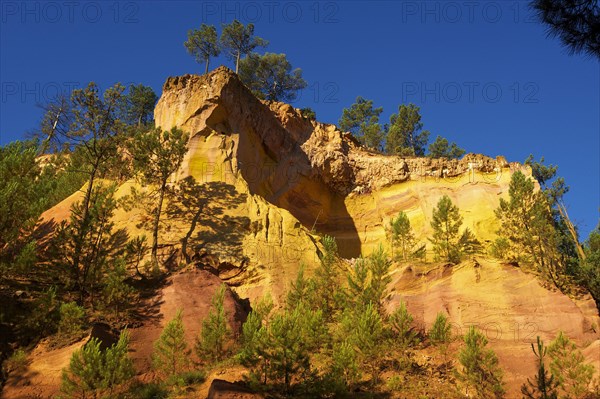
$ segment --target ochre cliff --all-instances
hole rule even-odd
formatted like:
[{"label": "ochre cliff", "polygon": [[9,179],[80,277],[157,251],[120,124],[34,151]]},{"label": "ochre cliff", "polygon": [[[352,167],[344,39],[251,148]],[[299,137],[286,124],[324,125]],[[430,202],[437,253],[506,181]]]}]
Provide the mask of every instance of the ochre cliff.
[{"label": "ochre cliff", "polygon": [[[199,225],[189,248],[190,256],[228,282],[240,297],[253,301],[269,292],[278,304],[302,263],[311,271],[318,262],[321,235],[327,234],[335,237],[343,257],[349,259],[368,254],[380,243],[390,252],[386,230],[391,218],[403,211],[407,212],[418,239],[425,244],[431,233],[431,214],[440,197],[447,194],[460,209],[464,222],[484,244],[495,238],[499,226],[494,214],[501,197],[507,198],[510,178],[517,169],[531,176],[530,168],[504,160],[470,153],[460,160],[388,157],[364,149],[348,134],[331,125],[305,119],[298,110],[287,104],[257,100],[231,70],[222,67],[204,76],[188,75],[167,79],[155,111],[155,124],[166,130],[177,126],[190,134],[189,149],[182,166],[172,179],[174,184],[190,177],[215,189],[202,192],[219,211]],[[394,265],[387,308],[392,311],[400,299],[406,301],[418,324],[428,329],[438,311],[445,311],[459,333],[469,325],[478,324],[484,327],[505,371],[511,397],[518,397],[518,386],[535,371],[529,344],[539,335],[548,341],[560,330],[566,331],[583,349],[588,359],[600,369],[599,319],[597,310],[589,295],[576,300],[544,287],[532,276],[514,267],[481,256],[453,267],[440,264]],[[181,240],[189,228],[190,220],[172,218],[161,234],[163,260],[177,255]],[[136,211],[119,210],[115,216],[116,227],[126,227],[132,237],[143,232],[135,227]],[[59,220],[68,217],[69,207],[81,194],[75,194],[44,214],[44,218]],[[164,291],[168,313],[180,305],[172,288]],[[130,180],[119,188],[119,196],[128,194],[134,182]],[[144,329],[133,333],[136,340],[145,335]],[[195,295],[189,283],[185,295]],[[147,348],[143,342],[135,341],[139,348]],[[204,294],[198,301],[209,301]],[[159,324],[151,332],[156,336]]]},{"label": "ochre cliff", "polygon": [[375,243],[384,242],[385,227],[399,210],[407,211],[418,232],[425,236],[429,231],[427,219],[438,199],[445,194],[449,194],[463,212],[466,224],[485,240],[493,236],[496,229],[493,213],[514,169],[523,167],[517,164],[508,164],[502,156],[495,159],[470,153],[461,160],[451,160],[384,156],[364,150],[348,133],[340,132],[335,126],[308,120],[302,117],[299,111],[287,104],[261,101],[255,98],[231,71],[221,67],[210,74],[202,76],[189,75],[167,79],[155,113],[156,124],[164,129],[177,126],[191,134],[190,148],[178,179],[190,175],[201,181],[222,181],[230,183],[254,198],[258,197],[280,209],[285,209],[307,229],[336,237],[343,256],[355,257],[368,252]]}]

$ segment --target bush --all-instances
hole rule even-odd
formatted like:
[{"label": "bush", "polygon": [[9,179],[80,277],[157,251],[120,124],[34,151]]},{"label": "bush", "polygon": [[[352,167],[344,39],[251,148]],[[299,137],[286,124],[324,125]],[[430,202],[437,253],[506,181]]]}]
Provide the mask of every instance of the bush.
[{"label": "bush", "polygon": [[56,287],[51,287],[32,303],[32,308],[30,316],[27,321],[27,328],[33,332],[42,336],[46,336],[55,333],[60,316],[59,309],[59,302],[56,296]]},{"label": "bush", "polygon": [[26,352],[22,349],[17,349],[5,362],[5,367],[8,373],[9,373],[24,369],[26,366],[28,361]]},{"label": "bush", "polygon": [[397,342],[402,350],[403,349],[416,343],[418,339],[415,330],[414,332],[412,326],[413,319],[412,315],[408,311],[405,302],[400,302],[398,308],[390,315],[389,322],[397,335]]},{"label": "bush", "polygon": [[402,390],[404,385],[403,382],[403,378],[397,375],[395,375],[388,379],[388,380],[386,384],[388,389],[392,391],[400,391]]},{"label": "bush", "polygon": [[464,338],[465,345],[461,350],[458,356],[461,368],[457,373],[457,378],[465,384],[468,390],[476,394],[474,397],[479,398],[503,398],[505,391],[503,385],[503,373],[499,366],[497,357],[493,350],[487,348],[488,341],[486,337],[472,325]]},{"label": "bush", "polygon": [[127,398],[144,399],[167,399],[169,396],[169,392],[163,384],[157,383],[151,383],[145,384],[139,383],[132,386],[125,397]]},{"label": "bush", "polygon": [[446,316],[440,311],[437,315],[433,325],[428,334],[430,340],[432,344],[436,345],[450,342],[451,336],[451,326]]},{"label": "bush", "polygon": [[207,317],[203,320],[201,333],[196,342],[196,353],[200,359],[207,359],[211,361],[217,361],[222,360],[228,356],[225,346],[230,335],[230,332],[224,307],[224,301],[226,289],[225,284],[222,284],[215,294],[212,299],[212,307]]},{"label": "bush", "polygon": [[333,348],[331,372],[332,379],[336,382],[335,386],[340,386],[342,391],[348,392],[355,383],[357,383],[360,377],[360,371],[356,352],[350,343],[346,341],[339,344],[335,344]]},{"label": "bush", "polygon": [[203,371],[199,370],[196,370],[192,371],[188,371],[180,374],[181,379],[182,379],[186,386],[197,384],[200,384],[206,381],[206,373]]},{"label": "bush", "polygon": [[70,302],[68,303],[63,303],[60,307],[60,319],[58,327],[58,331],[61,335],[69,337],[80,333],[83,326],[83,324],[85,313],[83,308],[79,306],[74,302]]},{"label": "bush", "polygon": [[548,355],[550,358],[550,372],[555,376],[560,390],[564,393],[564,397],[571,397],[578,398],[583,397],[587,394],[595,372],[594,366],[585,362],[585,357],[573,342],[561,331],[556,338],[548,347]]},{"label": "bush", "polygon": [[504,260],[508,260],[509,256],[509,252],[511,247],[509,242],[507,238],[501,237],[495,239],[490,246],[489,251],[490,255],[497,259]]},{"label": "bush", "polygon": [[188,368],[189,364],[189,353],[185,339],[185,333],[182,317],[182,310],[178,310],[175,318],[166,324],[159,338],[154,344],[154,351],[152,355],[152,361],[154,369],[162,373],[167,377],[178,375]]},{"label": "bush", "polygon": [[62,398],[83,398],[90,397],[95,398],[99,394],[105,394],[109,397],[113,397],[114,390],[131,379],[134,374],[133,364],[128,355],[129,334],[124,330],[116,344],[103,351],[100,348],[100,341],[93,337],[83,348],[74,352],[68,368],[63,370],[61,388]]}]

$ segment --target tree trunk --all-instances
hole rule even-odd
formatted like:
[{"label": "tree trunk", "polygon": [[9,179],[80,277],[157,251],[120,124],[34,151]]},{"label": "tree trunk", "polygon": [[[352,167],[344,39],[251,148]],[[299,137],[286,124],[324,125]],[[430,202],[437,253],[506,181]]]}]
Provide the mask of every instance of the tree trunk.
[{"label": "tree trunk", "polygon": [[190,227],[188,231],[182,240],[182,248],[181,246],[182,253],[186,261],[186,265],[191,263],[191,259],[187,252],[187,248],[188,242],[192,235],[195,230],[197,223],[202,212],[202,210],[198,210],[195,214],[191,222]]},{"label": "tree trunk", "polygon": [[207,57],[206,60],[205,70],[205,74],[207,74],[209,69],[209,57]]},{"label": "tree trunk", "polygon": [[154,271],[159,272],[159,266],[157,254],[158,244],[158,234],[160,217],[164,198],[164,194],[166,189],[166,179],[163,179],[161,185],[159,194],[159,198],[156,209],[155,217],[154,217],[152,237],[153,239],[152,243],[151,256]]},{"label": "tree trunk", "polygon": [[566,208],[561,202],[557,200],[557,204],[559,212],[565,223],[572,237],[577,250],[579,256],[581,260],[586,260],[586,255],[578,239],[577,233],[574,226],[571,221],[567,213]]},{"label": "tree trunk", "polygon": [[73,256],[72,272],[75,274],[77,283],[79,287],[80,292],[79,305],[83,306],[84,294],[83,280],[81,282],[79,267],[83,241],[89,221],[89,204],[90,204],[93,186],[98,167],[98,162],[93,167],[88,182],[88,186],[82,203],[83,209],[82,219],[74,249]]},{"label": "tree trunk", "polygon": [[239,64],[240,56],[241,56],[240,51],[238,51],[236,57],[236,69],[235,71],[237,75],[238,73]]}]

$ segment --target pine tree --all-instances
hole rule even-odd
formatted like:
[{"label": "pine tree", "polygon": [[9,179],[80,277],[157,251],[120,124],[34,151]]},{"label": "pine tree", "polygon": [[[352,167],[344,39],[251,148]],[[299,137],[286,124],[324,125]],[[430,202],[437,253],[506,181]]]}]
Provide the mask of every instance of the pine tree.
[{"label": "pine tree", "polygon": [[347,275],[347,281],[346,300],[345,307],[349,308],[353,307],[363,309],[370,303],[370,285],[368,261],[364,258],[361,257],[357,259]]},{"label": "pine tree", "polygon": [[385,136],[379,121],[379,116],[383,111],[383,107],[373,108],[373,101],[358,96],[354,104],[349,107],[344,109],[341,117],[338,123],[340,129],[352,133],[362,144],[377,150],[381,149],[381,142]]},{"label": "pine tree", "polygon": [[93,337],[84,347],[74,352],[70,361],[69,368],[62,371],[62,381],[61,388],[62,398],[79,398],[84,399],[90,397],[96,397],[98,391],[103,390],[103,364],[102,353],[100,349],[100,341]]},{"label": "pine tree", "polygon": [[458,252],[457,243],[460,226],[462,225],[463,219],[459,212],[459,209],[452,202],[448,196],[444,195],[439,201],[433,212],[433,217],[431,224],[434,231],[433,236],[430,240],[434,245],[434,252],[441,258],[447,261],[456,262],[460,259]]},{"label": "pine tree", "polygon": [[50,244],[51,262],[60,269],[66,272],[62,277],[71,286],[79,291],[79,303],[83,304],[85,296],[89,295],[93,306],[97,286],[101,283],[108,264],[111,260],[115,259],[118,252],[123,231],[113,232],[114,224],[111,220],[117,205],[114,196],[116,185],[104,187],[99,185],[91,192],[86,209],[83,202],[78,202],[72,205],[70,218],[68,222],[64,221],[58,226]]},{"label": "pine tree", "polygon": [[127,264],[133,264],[136,273],[140,278],[144,279],[145,275],[140,271],[140,265],[144,257],[148,250],[147,241],[145,234],[132,239],[127,243],[125,251],[125,255],[127,260]]},{"label": "pine tree", "polygon": [[168,322],[164,328],[159,338],[154,344],[154,351],[152,357],[152,361],[154,369],[168,377],[179,374],[186,369],[189,364],[187,345],[185,339],[185,335],[182,316],[182,310],[179,310],[174,319]]},{"label": "pine tree", "polygon": [[167,192],[167,186],[169,179],[179,168],[187,151],[188,134],[174,127],[169,131],[164,131],[160,128],[143,128],[138,130],[130,144],[130,151],[133,157],[134,168],[141,178],[143,184],[155,186],[152,190],[145,192],[145,201],[141,200],[147,204],[145,211],[151,216],[152,245],[151,250],[152,263],[155,272],[159,271],[158,252],[159,241],[158,236],[164,199]]},{"label": "pine tree", "polygon": [[456,143],[449,143],[447,139],[442,137],[438,135],[433,143],[430,144],[428,148],[429,152],[428,156],[432,158],[436,158],[457,159],[463,156],[467,152],[463,149],[458,147]]},{"label": "pine tree", "polygon": [[308,348],[305,341],[302,336],[302,317],[302,313],[298,307],[292,311],[289,311],[282,314],[276,314],[271,320],[268,327],[269,337],[269,345],[265,349],[266,358],[269,359],[270,370],[270,374],[276,382],[283,382],[284,387],[286,392],[289,392],[294,378],[298,375],[306,375],[310,369],[310,365]]},{"label": "pine tree", "polygon": [[598,37],[597,30],[598,16],[600,12],[598,4],[596,0],[565,1],[531,0],[530,5],[540,22],[546,25],[548,37],[558,37],[569,53],[574,54],[584,54],[600,58],[600,41]]},{"label": "pine tree", "polygon": [[429,339],[434,345],[445,344],[449,342],[451,338],[451,326],[447,318],[443,312],[439,312],[431,328],[428,333]]},{"label": "pine tree", "polygon": [[387,286],[391,280],[389,273],[391,263],[388,259],[382,245],[379,245],[377,249],[366,258],[358,258],[347,276],[347,281],[348,285],[345,293],[346,299],[346,307],[353,306],[357,308],[364,309],[367,305],[371,304],[382,314],[382,309],[383,301],[386,295]]},{"label": "pine tree", "polygon": [[352,386],[358,382],[361,374],[359,366],[357,362],[357,355],[352,345],[347,341],[342,341],[344,342],[334,344],[333,348],[332,357],[331,374],[334,380],[341,385],[343,391],[347,392],[352,390]]},{"label": "pine tree", "polygon": [[268,41],[254,35],[254,25],[251,23],[245,26],[235,18],[230,24],[223,24],[220,40],[222,48],[227,51],[228,55],[235,60],[235,72],[238,73],[241,56],[251,53],[256,47],[265,47],[268,45]]},{"label": "pine tree", "polygon": [[207,358],[211,361],[218,361],[224,359],[228,354],[225,348],[228,339],[231,334],[227,321],[226,314],[224,308],[224,301],[226,289],[225,284],[222,284],[213,297],[211,301],[212,307],[207,316],[202,323],[202,328],[200,336],[197,340],[195,349],[198,356],[201,359]]},{"label": "pine tree", "polygon": [[412,327],[413,317],[408,311],[405,301],[401,301],[398,306],[390,316],[389,319],[389,323],[392,327],[396,335],[396,341],[399,345],[401,349],[405,349],[417,341],[417,335]]},{"label": "pine tree", "polygon": [[386,153],[405,156],[424,156],[425,152],[425,146],[429,139],[430,131],[422,130],[423,124],[421,121],[420,108],[414,104],[404,105],[399,106],[398,114],[391,114],[386,140]]},{"label": "pine tree", "polygon": [[322,311],[310,309],[301,302],[294,308],[278,312],[269,317],[267,316],[273,306],[268,300],[258,304],[256,310],[250,313],[242,329],[242,350],[239,355],[240,362],[251,369],[251,381],[265,385],[269,383],[281,386],[286,393],[290,392],[295,381],[300,381],[310,375],[310,354],[318,352],[324,344],[327,333],[327,328]]},{"label": "pine tree", "polygon": [[533,383],[528,377],[527,383],[522,385],[521,392],[527,399],[558,399],[558,384],[553,375],[546,370],[545,363],[545,358],[547,350],[544,346],[543,342],[538,335],[537,340],[537,351],[533,344],[530,344],[533,352],[537,359],[537,370]]},{"label": "pine tree", "polygon": [[387,254],[381,244],[368,256],[368,265],[371,276],[369,288],[369,292],[370,296],[369,300],[382,315],[383,301],[387,292],[387,287],[391,280],[389,274],[391,263],[387,258]]},{"label": "pine tree", "polygon": [[286,302],[288,309],[292,309],[296,307],[301,303],[311,306],[316,307],[318,306],[318,300],[316,294],[316,281],[311,278],[307,279],[304,275],[304,265],[301,264],[295,281],[291,283],[291,288],[288,292]]},{"label": "pine tree", "polygon": [[205,62],[205,74],[208,73],[210,57],[217,57],[221,51],[220,45],[215,27],[211,25],[202,24],[200,28],[188,31],[187,37],[188,38],[184,45],[189,53],[195,58],[197,62]]},{"label": "pine tree", "polygon": [[129,338],[129,334],[127,330],[121,332],[118,342],[111,347],[105,350],[104,355],[103,380],[103,388],[108,391],[108,397],[112,397],[113,390],[120,385],[130,380],[135,373],[133,362],[128,354]]},{"label": "pine tree", "polygon": [[57,326],[60,321],[60,303],[56,294],[56,287],[53,286],[46,290],[37,298],[33,301],[31,311],[25,325],[29,329],[42,337],[46,336],[56,331]]},{"label": "pine tree", "polygon": [[115,261],[113,267],[109,270],[105,279],[105,284],[103,289],[104,305],[108,308],[113,308],[115,318],[119,318],[120,314],[130,306],[134,297],[135,292],[134,288],[127,284],[125,280],[128,276],[124,259],[120,258]]},{"label": "pine tree", "polygon": [[71,337],[81,332],[83,325],[85,314],[85,310],[74,302],[62,303],[59,310],[60,318],[58,326],[58,333],[66,337]]},{"label": "pine tree", "polygon": [[512,175],[509,187],[509,201],[500,198],[500,204],[496,211],[496,215],[500,221],[501,227],[497,234],[509,240],[510,246],[510,252],[509,257],[513,260],[532,264],[545,280],[549,281],[559,288],[563,288],[567,282],[564,269],[564,263],[561,259],[559,251],[560,242],[550,209],[547,196],[543,193],[535,190],[534,182],[518,170]]},{"label": "pine tree", "polygon": [[362,309],[356,308],[346,314],[342,320],[342,328],[343,334],[347,336],[348,342],[354,347],[357,352],[357,358],[360,366],[365,366],[369,369],[372,379],[373,384],[377,384],[379,375],[381,360],[385,355],[386,344],[385,339],[385,331],[383,321],[377,309],[378,308],[370,303]]},{"label": "pine tree", "polygon": [[72,214],[77,212],[77,224],[73,224],[74,220],[71,218],[73,230],[73,244],[69,254],[71,270],[77,273],[81,304],[87,287],[87,278],[90,271],[94,274],[98,270],[93,270],[89,265],[98,266],[96,259],[88,259],[95,251],[89,251],[89,241],[87,237],[94,235],[95,231],[90,231],[90,227],[96,225],[92,220],[96,211],[93,209],[96,202],[93,198],[99,194],[95,184],[102,175],[107,173],[107,168],[117,157],[117,151],[123,125],[119,120],[117,114],[124,87],[118,84],[106,90],[101,98],[96,84],[92,82],[84,89],[74,90],[71,97],[73,121],[65,135],[67,145],[76,147],[78,153],[81,158],[82,169],[87,176],[87,182],[83,199],[78,205],[78,209],[73,209]]},{"label": "pine tree", "polygon": [[433,237],[429,239],[434,244],[434,251],[437,257],[449,262],[458,263],[464,254],[471,254],[476,252],[480,249],[481,245],[469,229],[467,228],[459,236],[459,232],[463,219],[459,212],[458,207],[454,205],[448,196],[444,195],[439,201],[436,207],[433,211],[431,226],[434,232]]},{"label": "pine tree", "polygon": [[570,339],[561,331],[556,338],[548,347],[548,355],[550,358],[550,371],[555,378],[561,391],[565,398],[582,398],[588,393],[591,382],[594,375],[594,366],[586,363],[584,355]]},{"label": "pine tree", "polygon": [[239,65],[240,69],[239,74],[240,78],[253,93],[256,97],[267,100],[291,102],[297,100],[299,91],[303,89],[307,86],[307,82],[302,78],[302,70],[298,68],[293,69],[285,54],[266,53],[263,55],[252,53],[240,61]]},{"label": "pine tree", "polygon": [[61,398],[78,398],[85,399],[90,397],[94,398],[104,394],[111,398],[115,389],[132,378],[135,372],[132,361],[128,355],[129,333],[125,330],[120,334],[119,341],[112,346],[104,350],[100,348],[101,342],[94,337],[82,348],[73,353],[69,367],[62,372]]},{"label": "pine tree", "polygon": [[335,238],[327,235],[322,238],[323,251],[319,256],[320,263],[315,272],[315,279],[318,307],[322,309],[327,318],[331,320],[336,307],[336,295],[339,291],[340,273],[337,244]]},{"label": "pine tree", "polygon": [[121,119],[128,124],[132,126],[135,125],[140,126],[148,124],[153,121],[153,113],[158,97],[151,87],[140,84],[136,85],[130,84],[127,94],[123,95],[121,99]]},{"label": "pine tree", "polygon": [[36,160],[38,150],[36,141],[16,141],[0,148],[0,263],[10,260],[9,255],[19,246],[14,244],[26,233],[32,230],[39,216],[43,210],[36,194],[36,181],[42,171]]},{"label": "pine tree", "polygon": [[413,250],[416,240],[408,217],[404,211],[400,211],[395,219],[390,220],[391,234],[392,248],[395,249],[397,248],[398,254],[397,258],[399,258],[405,261],[409,260],[412,256],[414,251]]},{"label": "pine tree", "polygon": [[464,338],[465,345],[458,354],[459,361],[463,369],[457,373],[457,378],[466,385],[468,395],[470,390],[474,391],[479,399],[483,399],[504,397],[504,391],[502,379],[502,371],[499,366],[497,357],[493,350],[487,348],[487,338],[482,334],[472,325]]},{"label": "pine tree", "polygon": [[600,225],[598,225],[595,230],[591,232],[586,241],[584,249],[586,254],[586,259],[580,262],[579,280],[589,291],[592,296],[595,300],[598,307],[600,308]]},{"label": "pine tree", "polygon": [[240,343],[241,349],[238,358],[243,365],[251,369],[250,375],[252,380],[263,384],[267,384],[268,370],[268,360],[265,356],[264,348],[268,346],[268,334],[266,325],[273,306],[272,301],[270,297],[265,297],[260,300],[249,314],[242,327],[242,333]]}]

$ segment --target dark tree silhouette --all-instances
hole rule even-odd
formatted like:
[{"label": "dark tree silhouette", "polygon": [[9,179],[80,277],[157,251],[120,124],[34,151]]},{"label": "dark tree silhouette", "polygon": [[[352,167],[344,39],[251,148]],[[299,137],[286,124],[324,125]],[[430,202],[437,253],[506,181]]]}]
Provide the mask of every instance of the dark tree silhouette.
[{"label": "dark tree silhouette", "polygon": [[598,0],[533,0],[530,4],[537,14],[540,21],[548,26],[548,35],[551,37],[559,37],[561,41],[569,50],[571,54],[577,54],[582,53],[600,58],[600,5]]},{"label": "dark tree silhouette", "polygon": [[[172,199],[167,208],[167,214],[170,220],[178,220],[190,226],[181,240],[182,246],[182,253],[187,263],[192,263],[192,257],[188,248],[192,246],[192,252],[195,252],[195,247],[202,246],[212,250],[234,256],[241,255],[241,243],[247,229],[243,227],[249,224],[248,218],[231,216],[224,214],[225,209],[235,209],[245,202],[246,194],[238,193],[233,185],[221,182],[197,183],[195,179],[190,176],[181,181],[179,185],[172,191]],[[201,232],[196,230],[202,226]]]}]

